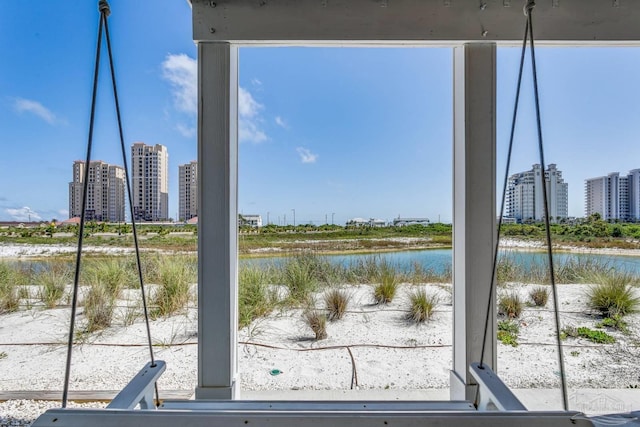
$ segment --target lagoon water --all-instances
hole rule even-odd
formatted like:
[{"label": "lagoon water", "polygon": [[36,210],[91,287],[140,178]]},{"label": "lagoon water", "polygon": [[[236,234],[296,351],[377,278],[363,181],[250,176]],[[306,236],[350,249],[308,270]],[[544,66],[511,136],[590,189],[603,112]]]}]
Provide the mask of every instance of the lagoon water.
[{"label": "lagoon water", "polygon": [[[370,254],[328,255],[323,256],[330,262],[347,266],[371,258],[376,258],[382,261],[387,261],[402,271],[410,271],[415,263],[419,264],[425,269],[440,273],[451,270],[452,262],[452,249],[433,249],[428,250],[389,252]],[[557,267],[569,261],[588,262],[594,262],[600,265],[635,274],[640,274],[640,257],[633,256],[573,253],[554,253],[554,265]],[[546,266],[548,262],[548,255],[544,252],[537,252],[510,250],[501,250],[499,257],[510,257],[514,262],[526,266]],[[279,264],[285,261],[288,257],[278,256],[273,257],[241,259],[240,263],[264,265],[265,264]]]}]

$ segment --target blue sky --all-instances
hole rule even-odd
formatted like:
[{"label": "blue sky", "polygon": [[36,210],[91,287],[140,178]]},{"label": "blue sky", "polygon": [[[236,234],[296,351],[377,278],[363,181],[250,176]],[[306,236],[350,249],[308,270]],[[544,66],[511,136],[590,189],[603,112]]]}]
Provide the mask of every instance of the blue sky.
[{"label": "blue sky", "polygon": [[[452,49],[296,48],[243,48],[240,53],[240,177],[239,212],[260,214],[274,223],[292,222],[294,209],[297,223],[324,223],[326,218],[340,224],[354,217],[387,219],[416,216],[445,221],[451,220]],[[85,158],[98,17],[97,1],[0,2],[0,220],[67,219],[68,189],[73,161]],[[625,173],[640,166],[640,78],[640,50],[631,48],[539,48],[538,59],[546,163],[557,163],[569,185],[570,216],[582,216],[584,179],[618,171]],[[178,165],[196,159],[196,48],[191,37],[191,12],[186,0],[138,1],[111,0],[110,26],[127,150],[134,141],[167,145],[170,157],[170,216],[178,216]],[[500,48],[498,54],[498,176],[501,183],[514,94],[519,48]],[[93,158],[122,165],[107,67],[103,61]],[[538,159],[530,75],[526,74],[512,173],[529,169]]]}]

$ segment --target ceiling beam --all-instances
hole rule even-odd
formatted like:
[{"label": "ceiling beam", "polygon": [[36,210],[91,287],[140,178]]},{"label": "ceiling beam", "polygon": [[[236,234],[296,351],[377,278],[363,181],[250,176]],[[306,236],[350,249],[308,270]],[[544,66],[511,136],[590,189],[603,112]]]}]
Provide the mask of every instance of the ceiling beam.
[{"label": "ceiling beam", "polygon": [[[194,37],[195,41],[226,41],[240,43],[328,44],[332,43],[359,44],[370,42],[377,44],[454,44],[464,41],[492,41],[508,43],[519,43],[523,36],[525,20],[523,10],[526,0],[216,0],[192,0]],[[636,45],[640,39],[640,0],[538,0],[534,12],[534,32],[537,41],[543,43]]]}]

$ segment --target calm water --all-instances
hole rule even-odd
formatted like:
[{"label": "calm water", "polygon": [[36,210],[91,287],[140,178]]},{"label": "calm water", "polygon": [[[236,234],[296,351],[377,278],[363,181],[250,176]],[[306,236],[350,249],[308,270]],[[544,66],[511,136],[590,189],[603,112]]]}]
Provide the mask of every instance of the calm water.
[{"label": "calm water", "polygon": [[[433,250],[409,251],[371,254],[337,255],[329,255],[325,256],[330,262],[342,264],[347,266],[372,257],[387,261],[396,266],[401,270],[410,271],[415,263],[421,264],[425,269],[431,269],[435,272],[441,273],[451,269],[452,261],[452,249],[437,249]],[[640,257],[615,255],[554,253],[554,263],[556,267],[570,260],[575,261],[594,262],[632,273],[640,274]],[[537,265],[547,265],[547,254],[542,252],[536,252],[505,250],[500,253],[501,257],[508,256],[519,264],[526,266]],[[274,257],[242,259],[240,263],[257,264],[279,264],[286,260],[286,257]]]}]

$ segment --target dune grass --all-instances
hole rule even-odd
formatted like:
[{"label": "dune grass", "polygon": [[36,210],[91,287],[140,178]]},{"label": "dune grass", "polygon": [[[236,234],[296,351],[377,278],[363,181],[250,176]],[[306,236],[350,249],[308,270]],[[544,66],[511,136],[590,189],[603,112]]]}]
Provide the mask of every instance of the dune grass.
[{"label": "dune grass", "polygon": [[151,309],[150,314],[153,318],[162,317],[166,317],[181,311],[187,306],[190,298],[190,285],[196,281],[196,273],[192,265],[186,257],[182,256],[172,256],[165,258],[159,266],[159,280],[158,287],[150,300]]},{"label": "dune grass", "polygon": [[19,307],[19,299],[18,290],[15,282],[15,278],[14,270],[6,263],[2,262],[0,265],[0,314],[17,311]]},{"label": "dune grass", "polygon": [[45,264],[41,270],[36,273],[33,279],[34,283],[40,286],[39,297],[44,304],[46,308],[52,308],[56,307],[65,295],[66,286],[72,283],[72,272],[68,264],[56,261]]},{"label": "dune grass", "polygon": [[378,281],[374,286],[373,297],[376,304],[386,304],[392,301],[396,294],[399,286],[399,280],[398,273],[395,267],[385,262],[386,263],[381,263],[379,272]]},{"label": "dune grass", "polygon": [[504,294],[499,297],[498,304],[498,314],[506,316],[509,318],[518,318],[522,312],[524,304],[519,294],[515,291],[511,291]]},{"label": "dune grass", "polygon": [[264,269],[258,266],[251,265],[247,266],[242,266],[239,271],[239,284],[238,305],[239,309],[238,320],[240,328],[247,326],[253,321],[258,318],[269,314],[276,306],[278,302],[278,296],[277,292],[269,287],[269,268]]},{"label": "dune grass", "polygon": [[633,287],[638,283],[636,278],[632,274],[612,270],[606,273],[601,272],[589,274],[584,280],[593,284],[588,289],[586,293],[590,308],[598,312],[605,318],[612,318],[616,316],[624,316],[628,314],[637,312],[640,308],[640,299]]},{"label": "dune grass", "polygon": [[346,291],[341,289],[333,288],[324,293],[324,300],[326,308],[328,315],[328,320],[332,321],[339,320],[343,317],[348,307],[350,296]]},{"label": "dune grass", "polygon": [[440,299],[438,295],[434,293],[427,293],[425,289],[421,288],[409,293],[410,306],[409,311],[408,318],[416,323],[422,323],[431,319],[435,309],[439,303]]}]

